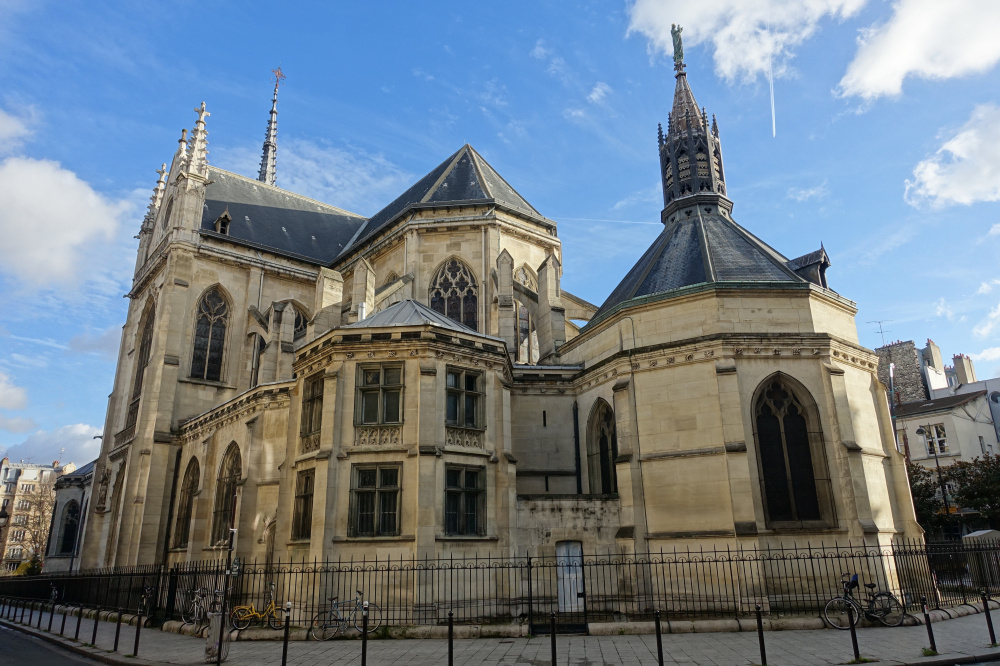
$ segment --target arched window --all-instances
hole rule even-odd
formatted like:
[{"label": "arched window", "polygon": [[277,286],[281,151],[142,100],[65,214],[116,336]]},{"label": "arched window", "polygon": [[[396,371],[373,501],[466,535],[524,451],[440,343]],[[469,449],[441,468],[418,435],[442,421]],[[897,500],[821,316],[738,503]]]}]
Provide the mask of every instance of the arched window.
[{"label": "arched window", "polygon": [[228,303],[217,288],[211,288],[202,298],[198,305],[194,344],[194,349],[190,377],[215,381],[221,381],[223,357],[228,316]]},{"label": "arched window", "polygon": [[297,340],[303,337],[306,333],[308,321],[308,317],[297,308],[293,306],[294,316],[293,339]]},{"label": "arched window", "polygon": [[617,493],[617,480],[614,460],[617,456],[617,442],[614,412],[608,403],[602,399],[598,399],[592,410],[588,425],[587,450],[590,490],[591,494],[604,494]]},{"label": "arched window", "polygon": [[161,224],[161,229],[166,229],[171,219],[174,201],[172,197],[168,200]]},{"label": "arched window", "polygon": [[79,526],[80,516],[80,505],[74,500],[69,502],[63,510],[60,530],[58,555],[71,555],[74,551],[76,543]]},{"label": "arched window", "polygon": [[456,259],[451,259],[441,268],[432,282],[429,292],[430,308],[478,331],[478,293],[477,284],[471,270],[463,263]]},{"label": "arched window", "polygon": [[187,546],[189,541],[190,526],[193,510],[194,497],[198,490],[200,475],[200,467],[197,459],[192,458],[188,465],[183,479],[180,496],[177,508],[177,515],[175,526],[173,548],[183,548]]},{"label": "arched window", "polygon": [[213,519],[212,545],[224,545],[228,543],[229,532],[234,515],[235,506],[234,499],[241,476],[242,470],[242,463],[239,448],[235,442],[230,444],[224,456],[220,468],[217,486]]},{"label": "arched window", "polygon": [[[517,362],[526,364],[537,363],[539,356],[538,340],[536,324],[527,305],[515,297],[515,306],[516,310],[518,343]],[[534,276],[526,266],[521,266],[514,274],[514,281],[537,293],[537,281]]]},{"label": "arched window", "polygon": [[118,530],[121,519],[120,512],[124,490],[125,472],[125,465],[121,464],[116,475],[112,490],[111,509],[107,515],[111,522],[108,539],[106,543],[105,560],[106,567],[114,564],[117,547]]},{"label": "arched window", "polygon": [[149,360],[154,329],[154,307],[150,302],[143,315],[141,331],[139,338],[138,352],[136,356],[133,388],[126,416],[125,429],[132,428],[136,424],[139,406],[143,385],[144,373]]},{"label": "arched window", "polygon": [[[788,381],[780,375],[766,381],[756,400],[754,414],[761,480],[763,485],[764,509],[769,523],[800,523],[832,518],[832,509],[829,504],[829,481],[818,423],[809,423],[810,416],[803,400],[812,401],[808,394],[798,396]],[[825,499],[821,501],[820,490]]]}]

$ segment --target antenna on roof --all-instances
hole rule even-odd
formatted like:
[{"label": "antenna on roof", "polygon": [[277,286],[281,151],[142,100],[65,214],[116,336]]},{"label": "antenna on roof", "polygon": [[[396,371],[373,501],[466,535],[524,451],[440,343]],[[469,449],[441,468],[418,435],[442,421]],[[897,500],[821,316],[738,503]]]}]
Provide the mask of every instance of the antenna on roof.
[{"label": "antenna on roof", "polygon": [[873,320],[865,323],[874,323],[878,324],[883,346],[886,346],[885,337],[885,333],[892,331],[885,328],[884,330],[882,324],[890,322],[894,320]]}]

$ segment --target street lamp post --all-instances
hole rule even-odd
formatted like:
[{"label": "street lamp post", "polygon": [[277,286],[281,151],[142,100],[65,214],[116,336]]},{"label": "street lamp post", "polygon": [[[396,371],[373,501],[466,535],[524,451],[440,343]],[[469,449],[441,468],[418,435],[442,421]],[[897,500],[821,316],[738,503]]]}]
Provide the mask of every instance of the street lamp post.
[{"label": "street lamp post", "polygon": [[[946,485],[943,478],[943,474],[940,465],[938,455],[938,446],[936,441],[933,448],[933,453],[935,461],[937,474],[944,504],[946,515],[950,517],[950,507],[947,494]],[[925,438],[925,441],[928,445],[928,449],[931,449],[930,442],[931,433],[933,432],[930,425],[917,427],[916,434],[921,435]]]},{"label": "street lamp post", "polygon": [[[5,549],[4,532],[5,529],[9,520],[9,515],[6,509],[6,505],[0,506],[0,547]],[[0,549],[0,564],[2,561],[4,552]]]}]

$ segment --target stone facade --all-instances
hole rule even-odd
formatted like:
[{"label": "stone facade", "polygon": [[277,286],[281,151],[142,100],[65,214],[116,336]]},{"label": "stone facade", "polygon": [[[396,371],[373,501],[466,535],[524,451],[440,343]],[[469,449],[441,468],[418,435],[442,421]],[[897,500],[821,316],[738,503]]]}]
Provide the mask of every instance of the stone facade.
[{"label": "stone facade", "polygon": [[16,571],[19,565],[37,555],[44,561],[55,500],[55,484],[62,475],[74,472],[76,466],[72,463],[62,465],[56,460],[50,466],[23,462],[12,462],[5,456],[0,462],[0,513],[7,517],[6,527],[0,527],[0,556],[2,560],[0,575]]},{"label": "stone facade", "polygon": [[[826,252],[796,263],[782,258],[732,222],[718,155],[717,187],[689,195],[674,150],[701,145],[689,125],[672,127],[661,143],[661,165],[675,176],[658,251],[669,252],[689,219],[732,244],[731,266],[709,252],[708,278],[676,287],[638,291],[620,286],[601,309],[561,289],[562,250],[555,223],[540,214],[467,145],[369,220],[206,165],[204,108],[157,186],[140,237],[139,255],[88,516],[82,566],[191,561],[218,557],[234,525],[236,556],[267,561],[318,558],[555,554],[558,542],[579,541],[584,552],[639,554],[675,546],[763,547],[849,539],[876,546],[919,534],[874,352],[858,345],[854,304],[825,287]],[[784,447],[802,459],[795,488],[774,470],[773,452]],[[759,433],[774,409],[797,434]],[[762,270],[763,261],[774,280],[732,279],[725,276]],[[641,265],[632,271],[645,279],[661,268]],[[700,126],[719,150],[718,127]],[[330,248],[317,239],[340,229]]]}]

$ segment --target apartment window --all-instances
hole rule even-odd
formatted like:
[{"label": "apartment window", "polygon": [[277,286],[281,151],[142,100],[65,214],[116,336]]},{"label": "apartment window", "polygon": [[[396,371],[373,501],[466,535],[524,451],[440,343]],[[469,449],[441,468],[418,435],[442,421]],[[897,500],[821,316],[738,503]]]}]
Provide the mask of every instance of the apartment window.
[{"label": "apartment window", "polygon": [[9,483],[5,484],[5,492],[8,493],[12,493],[14,492],[16,487],[16,483]]},{"label": "apartment window", "polygon": [[20,488],[21,492],[34,492],[35,488],[35,484],[21,484]]},{"label": "apartment window", "polygon": [[351,496],[350,535],[358,537],[367,536],[393,536],[399,533],[398,507],[399,503],[401,469],[399,465],[381,465],[379,466],[355,466],[353,472]]},{"label": "apartment window", "polygon": [[302,412],[300,428],[300,435],[305,436],[319,432],[321,428],[322,406],[324,383],[323,373],[306,379],[304,388]]},{"label": "apartment window", "polygon": [[22,499],[17,502],[17,510],[26,510],[30,509],[30,501],[28,500]]},{"label": "apartment window", "polygon": [[25,533],[25,529],[16,529],[11,531],[10,535],[10,539],[15,542],[23,540]]},{"label": "apartment window", "polygon": [[454,369],[448,369],[447,377],[446,423],[450,425],[474,428],[479,428],[483,426],[481,417],[482,389],[483,382],[481,373]]},{"label": "apartment window", "polygon": [[356,409],[356,423],[363,425],[396,424],[401,422],[403,385],[402,384],[402,365],[397,365],[359,367]]},{"label": "apartment window", "polygon": [[924,428],[924,435],[927,445],[928,455],[948,454],[948,447],[945,428],[943,424],[936,424]]},{"label": "apartment window", "polygon": [[298,472],[296,482],[292,530],[292,539],[309,539],[311,535],[312,514],[314,493],[315,470],[311,469]]},{"label": "apartment window", "polygon": [[23,556],[23,549],[19,547],[15,547],[8,550],[8,557],[12,558],[19,559]]},{"label": "apartment window", "polygon": [[27,524],[27,520],[28,516],[22,514],[20,515],[15,515],[13,518],[13,525],[23,525]]},{"label": "apartment window", "polygon": [[983,436],[978,437],[981,450],[981,451],[984,455],[987,454],[987,449],[985,441]]},{"label": "apartment window", "polygon": [[480,467],[471,467],[449,466],[446,470],[445,523],[445,532],[449,535],[481,535],[485,533],[485,510],[484,469]]}]

